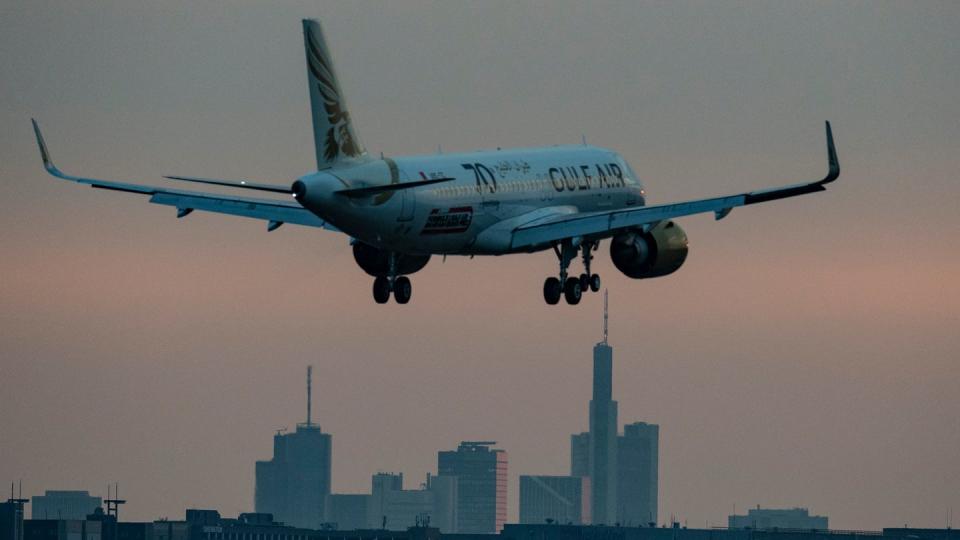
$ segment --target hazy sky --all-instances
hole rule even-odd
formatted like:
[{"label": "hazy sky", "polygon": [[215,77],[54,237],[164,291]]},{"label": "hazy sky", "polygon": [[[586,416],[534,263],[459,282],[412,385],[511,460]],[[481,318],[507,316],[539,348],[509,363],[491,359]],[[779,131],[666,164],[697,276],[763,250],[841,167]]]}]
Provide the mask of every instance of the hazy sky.
[{"label": "hazy sky", "polygon": [[130,519],[181,518],[185,507],[213,507],[230,516],[253,509],[253,461],[270,457],[273,431],[304,419],[303,368],[315,365],[315,416],[334,437],[333,486],[339,492],[365,492],[374,471],[404,471],[410,488],[436,466],[436,452],[465,439],[496,439],[509,452],[511,520],[517,518],[517,474],[567,474],[570,434],[587,429],[592,345],[600,338],[601,298],[592,294],[576,307],[543,305],[541,281],[557,270],[554,254],[434,261],[413,278],[412,304],[377,306],[370,297],[371,280],[355,265],[345,236],[291,225],[268,234],[263,222],[199,213],[178,221],[172,208],[148,205],[145,198],[59,182],[43,173],[28,120],[37,116],[59,167],[75,174],[158,183],[165,173],[286,183],[315,166],[300,22],[301,17],[322,18],[357,129],[371,152],[391,155],[580,141],[619,150],[643,178],[654,203],[820,179],[826,168],[822,121],[833,121],[843,174],[827,193],[736,210],[721,223],[705,215],[681,220],[691,239],[691,255],[678,274],[637,282],[616,273],[603,246],[596,267],[611,291],[611,335],[621,422],[640,420],[661,424],[661,522],[674,515],[691,526],[722,525],[734,506],[808,506],[838,528],[946,525],[949,510],[960,516],[960,233],[960,44],[960,6],[955,2],[343,2],[255,3],[3,2],[0,9],[0,482],[22,478],[28,495],[47,489],[104,489],[119,480]]}]

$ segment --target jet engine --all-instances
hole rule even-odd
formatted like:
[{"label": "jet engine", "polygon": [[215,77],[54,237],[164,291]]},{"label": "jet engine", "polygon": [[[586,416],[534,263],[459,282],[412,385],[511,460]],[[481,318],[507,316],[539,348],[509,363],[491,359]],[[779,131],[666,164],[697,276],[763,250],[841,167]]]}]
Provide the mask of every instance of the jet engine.
[{"label": "jet engine", "polygon": [[[354,242],[353,247],[353,254],[356,262],[365,272],[374,277],[388,276],[389,262],[388,252],[361,242]],[[407,275],[412,274],[422,269],[428,262],[431,256],[427,255],[422,256],[398,254],[396,271],[397,275]]]},{"label": "jet engine", "polygon": [[641,230],[633,230],[622,233],[613,238],[610,247],[611,259],[617,269],[630,278],[639,279],[657,277],[670,274],[679,269],[686,259],[688,251],[688,240],[684,231],[672,221],[661,222],[646,233]]}]

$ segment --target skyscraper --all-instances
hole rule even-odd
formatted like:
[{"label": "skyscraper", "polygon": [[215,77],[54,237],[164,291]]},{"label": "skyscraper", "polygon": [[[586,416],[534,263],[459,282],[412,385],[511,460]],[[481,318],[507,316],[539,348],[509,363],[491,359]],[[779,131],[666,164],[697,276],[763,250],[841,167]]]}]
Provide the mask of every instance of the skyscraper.
[{"label": "skyscraper", "polygon": [[617,413],[617,402],[612,399],[612,349],[608,344],[608,300],[604,293],[603,340],[594,347],[593,382],[593,394],[590,403],[590,432],[571,435],[571,477],[590,477],[590,511],[593,524],[645,525],[658,520],[659,448],[659,425],[640,422],[626,425],[623,436],[618,436]]},{"label": "skyscraper", "polygon": [[274,438],[273,458],[268,461],[256,461],[255,512],[273,514],[275,520],[296,527],[318,529],[324,521],[326,499],[331,490],[331,435],[322,432],[319,424],[313,423],[311,417],[311,368],[308,368],[307,386],[308,390],[307,421],[297,425],[294,433],[277,433]]},{"label": "skyscraper", "polygon": [[461,533],[499,533],[506,521],[507,473],[507,454],[504,450],[490,448],[496,442],[473,442],[463,441],[456,451],[439,451],[438,456],[438,476],[457,476],[456,532]]},{"label": "skyscraper", "polygon": [[605,293],[604,304],[604,312],[603,341],[595,345],[593,356],[593,393],[590,403],[589,424],[590,434],[589,465],[591,484],[591,511],[593,523],[602,524],[614,524],[617,519],[617,468],[616,464],[617,452],[617,402],[612,399],[612,349],[607,342],[607,297]]},{"label": "skyscraper", "polygon": [[656,523],[658,519],[658,469],[659,425],[641,422],[624,425],[624,434],[618,438],[617,475],[617,522],[624,525],[635,526]]}]

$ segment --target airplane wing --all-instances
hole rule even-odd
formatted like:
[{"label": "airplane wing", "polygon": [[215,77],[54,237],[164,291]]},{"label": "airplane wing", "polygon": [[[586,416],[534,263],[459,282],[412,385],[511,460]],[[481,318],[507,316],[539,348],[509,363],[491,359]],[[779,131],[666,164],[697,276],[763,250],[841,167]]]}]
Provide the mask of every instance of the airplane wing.
[{"label": "airplane wing", "polygon": [[828,173],[822,180],[801,184],[750,192],[729,196],[626,209],[563,215],[546,221],[517,227],[512,236],[512,247],[516,249],[545,244],[571,238],[588,236],[603,237],[611,236],[618,230],[640,227],[651,227],[664,220],[700,213],[714,212],[716,220],[724,218],[736,207],[791,197],[826,190],[825,185],[836,180],[841,174],[830,123],[826,121],[826,133],[828,157]]},{"label": "airplane wing", "polygon": [[337,229],[293,201],[259,199],[190,191],[143,185],[77,177],[63,173],[53,163],[37,122],[32,120],[34,129],[44,166],[48,173],[58,178],[89,185],[95,188],[149,195],[151,203],[170,206],[177,208],[177,217],[181,218],[196,210],[246,217],[267,221],[267,231],[272,231],[285,223],[316,227],[336,231]]}]

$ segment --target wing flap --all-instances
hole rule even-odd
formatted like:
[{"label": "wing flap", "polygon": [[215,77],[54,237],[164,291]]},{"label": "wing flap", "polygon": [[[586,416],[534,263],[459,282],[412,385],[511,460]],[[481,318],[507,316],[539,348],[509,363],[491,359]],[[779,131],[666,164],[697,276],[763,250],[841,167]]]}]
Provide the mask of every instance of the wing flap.
[{"label": "wing flap", "polygon": [[605,236],[614,231],[654,223],[668,219],[705,212],[721,212],[736,206],[743,205],[744,195],[737,195],[689,202],[637,208],[626,210],[577,214],[570,216],[561,216],[549,222],[519,227],[514,231],[512,247],[516,249],[527,246],[538,245],[566,238],[581,236]]}]

